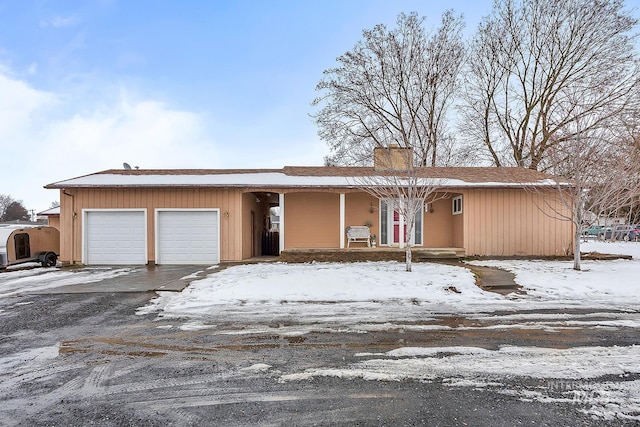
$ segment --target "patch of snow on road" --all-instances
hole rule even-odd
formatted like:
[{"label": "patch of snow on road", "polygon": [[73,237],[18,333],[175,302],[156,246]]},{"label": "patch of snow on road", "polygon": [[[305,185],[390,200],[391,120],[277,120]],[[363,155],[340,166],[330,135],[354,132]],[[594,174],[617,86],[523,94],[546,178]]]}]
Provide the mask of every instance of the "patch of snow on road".
[{"label": "patch of snow on road", "polygon": [[640,381],[636,380],[632,381],[596,383],[581,384],[576,390],[571,392],[572,396],[570,398],[572,402],[579,402],[587,404],[589,407],[582,411],[588,414],[608,420],[612,420],[619,419],[640,421]]},{"label": "patch of snow on road", "polygon": [[58,344],[53,346],[50,346],[30,349],[8,356],[0,357],[0,373],[11,373],[18,376],[21,372],[29,371],[33,365],[33,364],[52,359],[58,356],[59,350]]},{"label": "patch of snow on road", "polygon": [[0,298],[15,295],[71,285],[92,283],[128,274],[135,270],[132,268],[92,267],[94,268],[83,268],[71,270],[63,270],[56,268],[37,269],[12,272],[7,272],[0,274]]},{"label": "patch of snow on road", "polygon": [[262,363],[258,363],[241,369],[243,371],[264,372],[269,370],[273,366],[266,364]]},{"label": "patch of snow on road", "polygon": [[203,273],[204,271],[205,270],[200,270],[193,273],[183,277],[178,280],[187,280],[196,279],[199,277],[200,273]]},{"label": "patch of snow on road", "polygon": [[384,373],[390,368],[404,374],[408,378],[430,378],[428,379],[460,376],[468,378],[483,377],[500,377],[509,375],[536,378],[554,378],[575,379],[596,378],[604,375],[632,373],[640,373],[640,366],[637,362],[640,357],[640,346],[635,345],[626,347],[577,347],[564,349],[504,346],[497,350],[470,347],[400,348],[381,355],[385,357],[391,357],[396,359],[374,359],[356,364],[357,369],[367,366],[378,373]]},{"label": "patch of snow on road", "polygon": [[[613,375],[623,377],[640,374],[640,346],[635,345],[626,347],[580,347],[565,349],[505,346],[497,350],[469,347],[401,348],[380,354],[362,353],[357,356],[370,358],[341,369],[329,367],[309,369],[302,372],[285,374],[280,377],[280,382],[307,380],[317,377],[330,377],[384,381],[398,381],[406,379],[429,381],[441,379],[445,385],[482,388],[497,387],[495,391],[517,396],[524,400],[537,400],[543,402],[563,402],[578,403],[584,406],[584,412],[606,419],[627,419],[640,420],[640,382],[636,380],[617,382],[598,382],[597,378]],[[540,385],[511,387],[507,383],[515,378],[529,378],[546,381],[547,389],[541,388]]]}]

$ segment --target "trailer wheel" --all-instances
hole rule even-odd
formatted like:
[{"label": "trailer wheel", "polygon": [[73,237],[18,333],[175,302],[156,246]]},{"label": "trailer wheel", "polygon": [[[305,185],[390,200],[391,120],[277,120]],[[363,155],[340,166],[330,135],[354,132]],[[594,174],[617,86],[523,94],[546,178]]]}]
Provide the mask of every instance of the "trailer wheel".
[{"label": "trailer wheel", "polygon": [[57,262],[57,256],[55,253],[51,252],[46,254],[42,262],[42,266],[45,267],[52,267],[56,266]]}]

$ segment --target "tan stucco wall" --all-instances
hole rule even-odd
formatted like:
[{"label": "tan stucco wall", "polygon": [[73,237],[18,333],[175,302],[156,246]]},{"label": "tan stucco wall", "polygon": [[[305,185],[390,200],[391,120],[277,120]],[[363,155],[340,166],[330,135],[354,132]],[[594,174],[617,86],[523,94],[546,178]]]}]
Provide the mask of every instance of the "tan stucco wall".
[{"label": "tan stucco wall", "polygon": [[149,262],[155,262],[155,208],[220,208],[220,248],[222,261],[242,259],[242,198],[239,190],[195,189],[70,189],[65,191],[74,197],[61,193],[60,197],[61,203],[60,227],[61,235],[61,253],[60,260],[64,262],[78,263],[82,262],[82,209],[90,209],[147,208],[147,250]]},{"label": "tan stucco wall", "polygon": [[327,192],[299,192],[285,194],[285,220],[284,249],[298,248],[339,248],[340,242],[340,227],[339,194]]},{"label": "tan stucco wall", "polygon": [[433,202],[431,205],[433,212],[424,212],[424,231],[423,233],[424,247],[430,247],[434,248],[441,247],[450,247],[454,246],[453,241],[453,219],[451,213],[451,199],[440,199]]},{"label": "tan stucco wall", "polygon": [[[353,226],[360,226],[367,225],[367,221],[371,223],[370,229],[370,233],[379,236],[379,203],[378,199],[364,192],[355,192],[345,194],[345,230],[343,230],[346,240],[346,227]],[[353,243],[352,246],[364,246],[367,244],[361,243]]]}]

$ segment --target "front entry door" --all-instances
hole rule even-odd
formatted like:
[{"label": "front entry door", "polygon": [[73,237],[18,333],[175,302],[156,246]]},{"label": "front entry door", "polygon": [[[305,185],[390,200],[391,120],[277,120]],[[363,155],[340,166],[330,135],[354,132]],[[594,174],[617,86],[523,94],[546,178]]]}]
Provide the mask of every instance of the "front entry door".
[{"label": "front entry door", "polygon": [[[380,245],[396,245],[403,247],[405,243],[406,235],[406,219],[399,213],[399,201],[390,199],[380,199]],[[419,209],[416,213],[414,228],[410,241],[412,246],[417,245],[422,245],[422,234],[423,230],[422,209]]]},{"label": "front entry door", "polygon": [[393,244],[399,244],[401,241],[404,242],[406,233],[406,226],[403,221],[400,220],[400,214],[398,210],[394,208],[393,215]]}]

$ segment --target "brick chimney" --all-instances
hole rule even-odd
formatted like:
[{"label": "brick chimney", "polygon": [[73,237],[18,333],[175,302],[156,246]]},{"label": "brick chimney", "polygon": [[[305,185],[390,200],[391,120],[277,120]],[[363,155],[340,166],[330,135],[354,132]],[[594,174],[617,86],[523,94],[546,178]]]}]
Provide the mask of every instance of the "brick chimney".
[{"label": "brick chimney", "polygon": [[387,170],[409,170],[413,168],[413,155],[412,148],[405,147],[401,147],[396,144],[392,144],[387,147],[376,147],[374,150],[374,170],[378,170],[382,171]]}]

